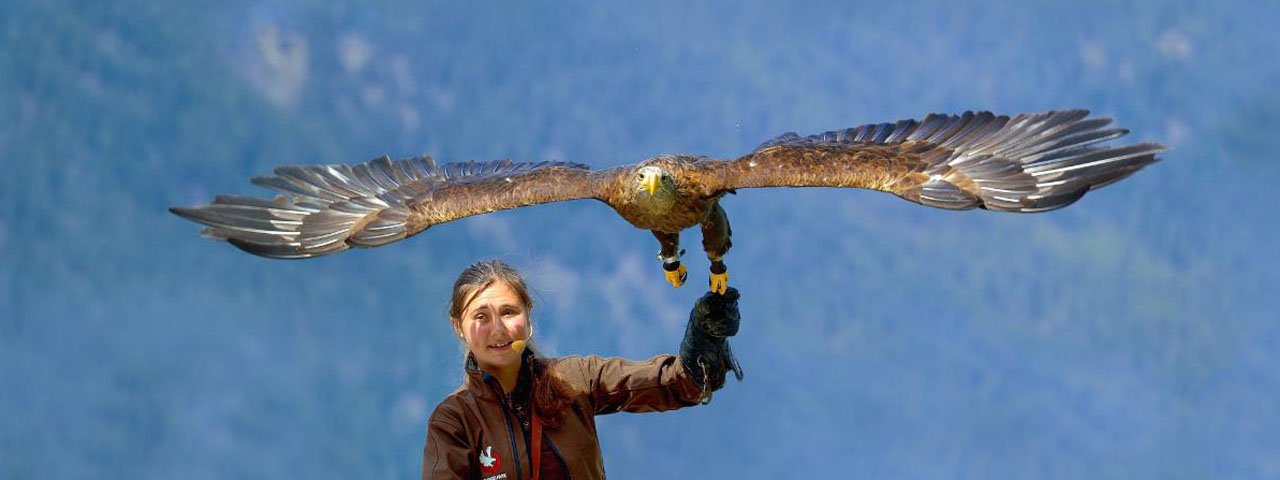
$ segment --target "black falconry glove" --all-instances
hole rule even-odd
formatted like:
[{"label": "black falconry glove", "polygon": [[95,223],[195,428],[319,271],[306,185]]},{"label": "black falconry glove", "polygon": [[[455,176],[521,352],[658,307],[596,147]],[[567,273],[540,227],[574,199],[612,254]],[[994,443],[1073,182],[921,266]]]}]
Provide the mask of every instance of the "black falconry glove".
[{"label": "black falconry glove", "polygon": [[713,392],[721,388],[724,384],[726,371],[732,370],[739,381],[743,378],[742,370],[733,355],[726,338],[736,334],[739,330],[740,316],[737,302],[740,297],[739,292],[730,286],[723,295],[710,292],[703,295],[698,301],[691,312],[685,335],[680,348],[680,359],[685,369],[703,389],[698,402],[704,404],[709,403]]}]

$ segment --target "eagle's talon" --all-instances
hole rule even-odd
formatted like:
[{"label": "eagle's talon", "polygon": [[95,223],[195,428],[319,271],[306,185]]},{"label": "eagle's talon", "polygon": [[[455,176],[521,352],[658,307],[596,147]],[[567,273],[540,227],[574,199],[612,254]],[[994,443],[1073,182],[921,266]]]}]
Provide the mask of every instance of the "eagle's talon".
[{"label": "eagle's talon", "polygon": [[710,286],[710,290],[718,294],[723,295],[726,293],[728,285],[728,274],[727,271],[722,273],[712,273],[709,280]]},{"label": "eagle's talon", "polygon": [[665,275],[667,280],[674,288],[678,288],[682,286],[687,278],[687,267],[682,263],[677,263],[675,267],[669,270],[664,264]]}]

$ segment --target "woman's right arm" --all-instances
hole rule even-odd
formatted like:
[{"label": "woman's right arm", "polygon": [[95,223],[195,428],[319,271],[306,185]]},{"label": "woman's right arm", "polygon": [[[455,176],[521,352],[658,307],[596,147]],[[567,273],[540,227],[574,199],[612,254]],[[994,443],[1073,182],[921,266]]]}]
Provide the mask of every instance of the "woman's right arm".
[{"label": "woman's right arm", "polygon": [[470,457],[471,449],[461,419],[446,409],[438,407],[429,420],[423,459],[422,480],[457,479],[474,478]]}]

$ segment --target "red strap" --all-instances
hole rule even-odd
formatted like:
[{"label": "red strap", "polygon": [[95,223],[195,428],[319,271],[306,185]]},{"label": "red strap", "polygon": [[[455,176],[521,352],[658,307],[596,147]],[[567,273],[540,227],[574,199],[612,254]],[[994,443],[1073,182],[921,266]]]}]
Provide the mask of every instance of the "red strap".
[{"label": "red strap", "polygon": [[529,454],[531,459],[532,473],[530,480],[538,480],[540,471],[541,446],[542,440],[542,426],[535,411],[531,408],[530,414],[531,418],[532,451]]}]

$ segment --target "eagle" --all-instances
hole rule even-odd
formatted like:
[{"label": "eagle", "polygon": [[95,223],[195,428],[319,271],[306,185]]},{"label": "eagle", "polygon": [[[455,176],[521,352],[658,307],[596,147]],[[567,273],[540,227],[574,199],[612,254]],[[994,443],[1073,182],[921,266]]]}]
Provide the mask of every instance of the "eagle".
[{"label": "eagle", "polygon": [[1009,116],[967,111],[960,115],[930,114],[921,119],[874,124],[804,136],[788,133],[766,141],[749,153],[733,160],[683,154],[664,154],[633,164],[594,171],[584,164],[554,161],[516,162],[508,160],[438,164],[428,156],[392,160],[386,156],[357,164],[279,166],[272,176],[252,178],[252,183],[278,192],[274,199],[218,194],[209,205],[170,208],[172,213],[204,225],[203,234],[264,258],[297,259],[327,255],[358,247],[377,247],[418,234],[433,226],[470,216],[531,205],[588,198],[604,202],[634,227],[651,231],[660,245],[659,257],[666,281],[678,288],[687,279],[687,268],[681,260],[680,232],[696,225],[701,228],[703,248],[710,263],[710,290],[723,293],[729,284],[725,256],[732,244],[730,223],[719,201],[740,189],[772,187],[845,187],[884,191],[915,203],[948,210],[979,209],[1022,213],[1045,212],[1070,205],[1092,190],[1114,183],[1153,163],[1165,147],[1155,142],[1118,146],[1102,145],[1129,132],[1113,126],[1110,118],[1089,117],[1088,110],[1076,109]]}]

